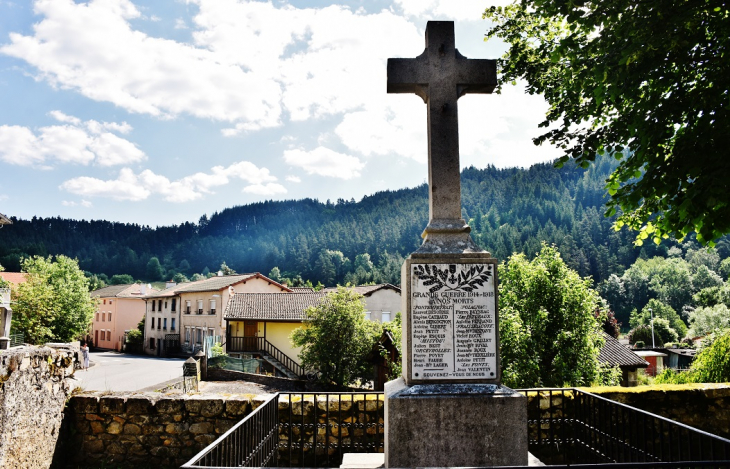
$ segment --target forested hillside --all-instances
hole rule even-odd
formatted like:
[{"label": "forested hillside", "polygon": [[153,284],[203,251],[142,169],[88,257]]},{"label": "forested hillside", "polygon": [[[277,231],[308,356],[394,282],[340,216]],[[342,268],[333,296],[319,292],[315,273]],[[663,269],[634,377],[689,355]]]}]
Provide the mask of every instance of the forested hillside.
[{"label": "forested hillside", "polygon": [[[13,219],[14,223],[0,231],[0,263],[8,270],[18,270],[21,256],[63,254],[77,258],[82,269],[97,274],[129,274],[135,278],[150,281],[171,278],[179,272],[187,276],[217,270],[223,262],[236,271],[270,273],[275,266],[283,278],[308,280],[331,285],[336,283],[399,282],[401,260],[420,245],[420,235],[427,222],[427,187],[423,185],[412,189],[380,192],[364,198],[359,202],[341,200],[323,203],[315,200],[272,201],[234,207],[200,218],[199,222],[157,228],[104,221],[82,221],[54,218]],[[664,256],[676,242],[670,241],[658,247],[649,242],[641,247],[633,247],[634,234],[626,231],[616,232],[611,228],[612,220],[603,217],[604,181],[615,165],[613,159],[603,158],[588,171],[570,165],[558,170],[550,164],[539,164],[527,169],[467,168],[462,175],[464,215],[471,224],[475,241],[499,259],[505,259],[514,252],[523,252],[532,257],[538,252],[542,241],[556,244],[569,266],[599,282],[614,274],[621,275],[639,257]],[[717,251],[722,259],[728,256],[728,243],[721,239]]]}]

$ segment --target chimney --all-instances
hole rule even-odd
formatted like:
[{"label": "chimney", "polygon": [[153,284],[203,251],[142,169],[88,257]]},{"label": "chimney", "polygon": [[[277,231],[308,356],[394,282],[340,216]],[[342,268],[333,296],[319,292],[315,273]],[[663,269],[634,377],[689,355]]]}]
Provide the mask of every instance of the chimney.
[{"label": "chimney", "polygon": [[219,270],[217,274],[218,277],[222,277],[223,275],[223,271],[221,270]]},{"label": "chimney", "polygon": [[143,297],[144,296],[147,294],[147,285],[143,284],[141,284],[140,287],[140,293]]},{"label": "chimney", "polygon": [[165,285],[165,289],[168,289],[172,287],[176,286],[176,282],[172,281],[174,280],[168,280]]}]

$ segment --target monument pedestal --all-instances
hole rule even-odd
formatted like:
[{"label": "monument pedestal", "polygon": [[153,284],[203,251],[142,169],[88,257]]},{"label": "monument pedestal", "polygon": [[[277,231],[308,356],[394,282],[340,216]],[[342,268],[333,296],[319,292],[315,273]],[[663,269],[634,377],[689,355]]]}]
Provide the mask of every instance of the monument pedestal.
[{"label": "monument pedestal", "polygon": [[409,386],[400,378],[385,384],[385,467],[443,467],[528,465],[526,397],[504,386],[484,384],[430,384]]}]

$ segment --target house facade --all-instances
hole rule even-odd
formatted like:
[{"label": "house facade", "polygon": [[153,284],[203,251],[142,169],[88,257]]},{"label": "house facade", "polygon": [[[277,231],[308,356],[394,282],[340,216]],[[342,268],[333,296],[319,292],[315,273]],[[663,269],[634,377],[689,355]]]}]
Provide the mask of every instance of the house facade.
[{"label": "house facade", "polygon": [[98,299],[97,309],[92,318],[91,336],[94,347],[109,350],[122,351],[126,332],[137,328],[138,324],[145,316],[145,303],[144,299],[151,289],[150,285],[132,284],[114,285],[95,290],[90,293],[92,297]]},{"label": "house facade", "polygon": [[11,332],[11,327],[12,313],[11,300],[12,286],[26,282],[26,274],[15,272],[0,272],[0,278],[8,286],[0,287],[0,349],[6,349],[10,347],[11,340],[10,336]]},{"label": "house facade", "polygon": [[149,296],[147,300],[145,347],[145,353],[152,355],[165,355],[172,352],[171,348],[179,348],[181,352],[191,354],[203,348],[206,337],[220,337],[225,335],[225,326],[223,318],[223,311],[232,295],[239,292],[256,293],[261,292],[278,293],[291,292],[287,287],[259,273],[212,277],[208,279],[177,285]]},{"label": "house facade", "polygon": [[[299,291],[281,295],[266,293],[237,293],[232,296],[224,315],[226,323],[226,352],[233,357],[256,356],[269,361],[285,375],[292,377],[290,372],[300,377],[303,371],[298,356],[301,349],[292,345],[289,338],[294,329],[300,327],[305,319],[305,310],[311,306],[317,306],[327,294],[336,289],[330,288],[318,292],[312,291]],[[395,318],[395,314],[400,310],[400,289],[388,284],[381,285],[350,287],[365,297],[365,317],[370,320],[387,322]],[[282,364],[284,369],[279,369]]]}]

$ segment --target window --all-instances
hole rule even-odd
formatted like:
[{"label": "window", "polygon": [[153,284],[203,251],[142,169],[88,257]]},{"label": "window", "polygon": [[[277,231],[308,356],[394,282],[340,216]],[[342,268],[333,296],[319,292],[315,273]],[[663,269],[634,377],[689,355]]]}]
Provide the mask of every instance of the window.
[{"label": "window", "polygon": [[212,315],[216,314],[216,301],[215,299],[211,299],[210,302],[210,314],[212,314]]},{"label": "window", "polygon": [[171,301],[171,311],[174,312],[176,311],[176,300],[174,297]]},{"label": "window", "polygon": [[202,329],[196,329],[196,342],[199,346],[202,342]]},{"label": "window", "polygon": [[187,346],[190,342],[191,338],[191,329],[188,327],[186,327],[185,330],[185,343]]},{"label": "window", "polygon": [[366,320],[370,320],[371,318],[371,312],[367,311],[368,312],[364,312],[364,316]]},{"label": "window", "polygon": [[112,320],[112,314],[110,311],[108,314],[108,321],[111,322]]},{"label": "window", "polygon": [[111,332],[112,331],[108,330],[106,332],[106,340],[109,341],[111,340]]},{"label": "window", "polygon": [[155,323],[155,319],[153,316],[151,319],[151,329],[154,329]]},{"label": "window", "polygon": [[164,305],[164,306],[166,310],[168,306],[168,302],[166,301],[165,300]]},{"label": "window", "polygon": [[112,300],[109,300],[109,304],[111,305],[112,304]]},{"label": "window", "polygon": [[154,312],[155,312],[156,308],[155,310],[156,303],[153,299],[151,305],[151,311]]},{"label": "window", "polygon": [[174,332],[176,328],[176,318],[172,318],[171,321],[171,331]]},{"label": "window", "polygon": [[97,312],[95,316],[96,323],[97,322],[99,322],[99,313]]},{"label": "window", "polygon": [[386,311],[382,312],[382,321],[383,323],[392,321],[391,320],[391,313],[389,312],[384,312]]},{"label": "window", "polygon": [[189,301],[186,301],[186,314],[190,314],[191,312],[191,301],[187,300]]},{"label": "window", "polygon": [[155,348],[155,340],[154,338],[150,338],[150,343],[149,347],[154,350]]},{"label": "window", "polygon": [[167,318],[164,318],[163,321],[163,330],[167,330]]},{"label": "window", "polygon": [[106,299],[104,299],[103,302],[104,305],[106,305]]},{"label": "window", "polygon": [[158,300],[158,311],[162,312],[162,300]]},{"label": "window", "polygon": [[101,314],[101,322],[105,322],[105,314],[103,311]]},{"label": "window", "polygon": [[198,314],[202,314],[203,312],[203,300],[201,299],[202,300],[198,300]]}]

